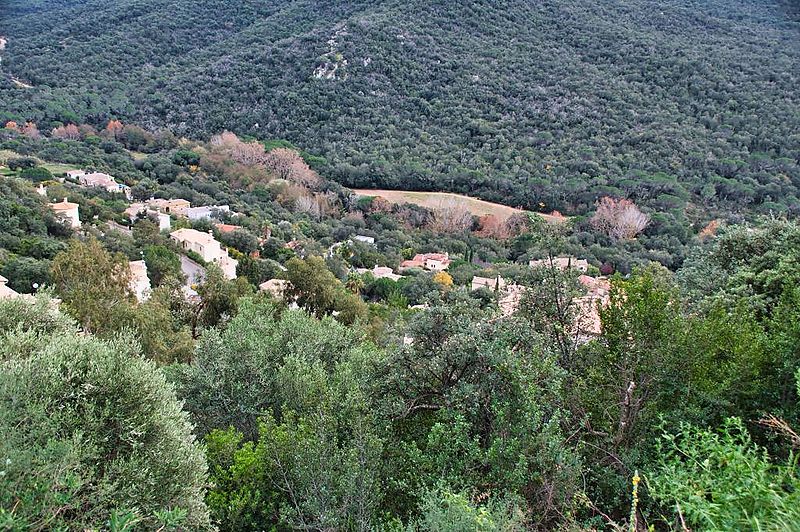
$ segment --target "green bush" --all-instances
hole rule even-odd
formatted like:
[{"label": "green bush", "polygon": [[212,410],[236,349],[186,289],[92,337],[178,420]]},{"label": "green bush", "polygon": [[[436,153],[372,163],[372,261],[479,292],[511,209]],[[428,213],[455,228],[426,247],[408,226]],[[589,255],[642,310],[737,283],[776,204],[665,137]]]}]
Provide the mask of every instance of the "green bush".
[{"label": "green bush", "polygon": [[[659,467],[649,478],[648,485],[653,497],[667,506],[693,530],[797,530],[800,525],[800,481],[797,477],[797,465],[795,457],[785,464],[773,463],[766,452],[752,441],[742,421],[737,418],[729,418],[719,433],[686,425],[675,435],[665,434],[663,443],[659,450],[661,455]],[[670,515],[666,522],[677,522]]]},{"label": "green bush", "polygon": [[52,180],[53,179],[53,175],[47,168],[41,167],[24,168],[18,175],[23,178],[28,179],[36,183]]},{"label": "green bush", "polygon": [[211,528],[203,496],[207,476],[202,451],[193,439],[187,414],[182,412],[174,392],[155,365],[137,355],[136,347],[127,337],[106,341],[78,334],[74,327],[43,298],[34,306],[18,301],[0,303],[0,435],[0,527],[13,530],[97,529],[131,514],[144,528],[155,528],[182,516],[182,526],[194,530]]},{"label": "green bush", "polygon": [[422,502],[421,509],[422,517],[417,524],[417,529],[441,532],[458,532],[462,531],[489,532],[511,532],[524,530],[524,513],[513,504],[492,502],[486,505],[474,504],[464,493],[454,493],[448,490],[437,490],[429,493]]}]

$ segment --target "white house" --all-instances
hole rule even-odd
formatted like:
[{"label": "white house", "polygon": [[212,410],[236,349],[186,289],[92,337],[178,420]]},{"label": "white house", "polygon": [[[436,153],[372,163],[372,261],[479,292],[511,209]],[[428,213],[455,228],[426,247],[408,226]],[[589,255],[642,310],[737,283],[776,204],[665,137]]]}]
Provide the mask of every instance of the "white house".
[{"label": "white house", "polygon": [[354,237],[354,240],[373,245],[375,244],[375,239],[372,237],[362,235],[358,235]]},{"label": "white house", "polygon": [[120,193],[125,194],[126,198],[131,199],[131,194],[130,187],[117,183],[113,177],[107,174],[98,172],[88,173],[82,170],[75,170],[67,173],[68,176],[78,180],[79,184],[85,187],[92,187],[101,188],[112,193]]},{"label": "white house", "polygon": [[144,260],[137,261],[130,261],[129,264],[131,274],[130,287],[139,302],[143,302],[150,297],[151,286],[149,278],[147,274],[146,264]]},{"label": "white house", "polygon": [[171,227],[171,219],[169,215],[165,213],[150,209],[145,204],[139,203],[135,203],[130,205],[125,211],[125,213],[129,218],[131,222],[135,222],[141,213],[142,214],[158,220],[159,230],[169,230]]},{"label": "white house", "polygon": [[20,294],[7,286],[8,279],[0,275],[0,300],[5,299],[11,299],[15,298],[20,297]]},{"label": "white house", "polygon": [[66,174],[70,179],[75,180],[77,181],[80,177],[86,175],[86,172],[83,170],[73,170],[66,172]]},{"label": "white house", "polygon": [[50,204],[51,209],[55,212],[56,216],[61,219],[64,223],[68,223],[73,228],[77,228],[81,227],[81,222],[79,218],[79,204],[68,202],[66,197],[62,202]]},{"label": "white house", "polygon": [[231,211],[228,205],[218,205],[216,206],[210,206],[190,207],[185,210],[185,215],[192,221],[215,218],[219,219],[222,213],[227,213]]},{"label": "white house", "polygon": [[182,249],[195,252],[207,263],[213,263],[218,265],[228,279],[232,279],[236,278],[236,268],[239,262],[229,256],[227,251],[211,234],[201,232],[193,229],[183,228],[172,232],[169,236],[176,242],[181,245]]}]

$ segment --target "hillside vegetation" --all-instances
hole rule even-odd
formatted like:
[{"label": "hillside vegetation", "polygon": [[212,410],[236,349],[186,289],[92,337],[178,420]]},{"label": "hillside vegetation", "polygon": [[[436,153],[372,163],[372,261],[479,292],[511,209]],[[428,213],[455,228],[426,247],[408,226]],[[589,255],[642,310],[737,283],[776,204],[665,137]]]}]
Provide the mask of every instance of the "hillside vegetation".
[{"label": "hillside vegetation", "polygon": [[[9,41],[3,53],[0,120],[35,121],[44,129],[66,121],[105,124],[109,118],[130,119],[148,127],[167,127],[179,135],[209,134],[226,129],[264,139],[285,138],[325,158],[315,161],[318,170],[348,186],[460,192],[524,208],[578,214],[589,212],[600,195],[627,196],[683,226],[691,222],[691,205],[731,212],[781,212],[798,208],[800,146],[797,80],[800,69],[800,26],[797,5],[788,1],[588,1],[329,1],[264,2],[253,0],[144,0],[12,1],[4,3],[0,24]],[[33,86],[23,89],[13,78]]]},{"label": "hillside vegetation", "polygon": [[[673,238],[629,200],[603,197],[592,217],[575,216],[553,225],[525,213],[502,218],[452,205],[443,210],[361,196],[317,174],[297,151],[283,144],[242,140],[228,131],[195,142],[113,121],[100,131],[85,123],[44,134],[29,124],[0,128],[0,435],[0,522],[8,530],[372,530],[399,531],[796,530],[800,515],[797,463],[800,363],[800,223],[770,217],[749,225],[714,220],[671,256],[659,247]],[[230,206],[212,219],[169,216],[170,229],[119,194],[52,171],[62,166],[105,171],[129,187],[133,202],[181,197],[195,206]],[[175,239],[190,231],[238,262],[234,277]],[[79,211],[80,228],[61,223],[49,204],[67,198]],[[446,271],[408,265],[417,255],[436,256]],[[134,261],[143,261],[149,288],[134,292]],[[206,269],[203,277],[184,265],[187,257]]]}]

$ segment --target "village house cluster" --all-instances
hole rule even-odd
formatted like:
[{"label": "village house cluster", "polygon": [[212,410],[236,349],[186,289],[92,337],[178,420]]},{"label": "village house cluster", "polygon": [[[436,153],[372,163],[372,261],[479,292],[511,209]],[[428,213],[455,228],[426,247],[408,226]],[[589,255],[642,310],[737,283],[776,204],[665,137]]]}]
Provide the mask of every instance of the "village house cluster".
[{"label": "village house cluster", "polygon": [[[551,267],[565,271],[569,269],[577,270],[580,274],[578,281],[586,290],[586,295],[574,298],[572,302],[575,306],[576,312],[574,331],[581,343],[601,334],[601,320],[599,310],[609,304],[611,284],[606,277],[593,277],[586,275],[589,265],[587,260],[570,257],[555,257],[547,259],[529,261],[530,267]],[[504,315],[513,314],[518,308],[525,288],[515,283],[509,283],[500,275],[493,277],[484,277],[476,276],[471,279],[471,290],[477,290],[483,288],[488,289],[498,294],[498,305]]]},{"label": "village house cluster", "polygon": [[[224,215],[237,216],[228,205],[200,206],[193,207],[188,200],[180,198],[151,198],[144,201],[130,203],[124,213],[132,224],[141,217],[147,217],[154,221],[161,231],[169,231],[172,227],[172,217],[183,218],[191,221],[221,219]],[[229,256],[227,249],[210,234],[184,228],[170,233],[170,237],[185,251],[191,251],[198,254],[204,262],[218,265],[228,279],[235,279],[238,261]],[[111,193],[122,194],[130,201],[130,187],[117,183],[113,177],[107,174],[82,170],[73,170],[66,173],[69,180],[82,187],[91,188],[101,188]],[[130,289],[139,301],[145,301],[149,296],[151,288],[146,265],[144,260],[130,261],[131,279]],[[78,229],[82,228],[79,206],[64,197],[62,201],[48,204],[56,217],[71,228]],[[183,272],[187,278],[187,289],[192,284],[201,280],[204,275],[204,267],[183,256],[181,262]],[[215,222],[215,227],[222,233],[228,233],[242,227],[235,225]],[[7,281],[3,280],[0,284],[0,297],[12,297],[15,292],[6,286]],[[41,184],[37,190],[40,195],[47,197],[47,189]],[[108,222],[114,227],[121,230],[128,229],[113,222]]]},{"label": "village house cluster", "polygon": [[[562,270],[573,269],[580,273],[578,280],[587,293],[573,300],[577,312],[575,331],[581,339],[588,339],[601,333],[599,310],[609,302],[610,282],[602,277],[588,276],[589,261],[571,256],[529,260],[529,267],[550,267]],[[159,230],[168,231],[172,228],[172,217],[183,218],[191,221],[220,219],[224,216],[235,215],[227,205],[193,207],[189,201],[181,198],[152,198],[148,200],[131,203],[124,213],[132,223],[142,217],[148,217],[158,224]],[[204,263],[217,265],[228,279],[236,278],[237,260],[230,256],[226,247],[216,240],[211,233],[188,228],[182,228],[171,232],[170,237],[182,250],[196,254]],[[392,267],[377,265],[372,268],[353,268],[360,275],[369,274],[378,279],[402,280],[402,273],[415,269],[436,272],[446,271],[452,262],[448,253],[432,252],[415,254],[413,258],[401,262],[396,274]],[[511,315],[517,310],[525,290],[524,286],[509,282],[500,275],[492,277],[473,276],[470,284],[471,290],[486,289],[496,293],[499,307],[503,315]],[[114,193],[121,193],[129,197],[130,188],[119,184],[108,174],[75,170],[67,173],[70,179],[85,187],[99,187]],[[130,262],[131,280],[130,289],[140,302],[149,298],[151,287],[144,260]],[[56,216],[76,230],[82,226],[78,204],[64,199],[60,202],[49,204]],[[187,278],[187,288],[200,281],[205,272],[201,261],[193,261],[190,256],[181,256],[182,269]],[[283,300],[291,285],[286,280],[272,279],[261,284],[259,289]],[[375,237],[356,235],[350,240],[333,244],[327,252],[331,256],[344,246],[358,242],[375,246]],[[230,233],[242,227],[218,221],[214,226],[220,233]],[[8,287],[5,279],[0,277],[0,298],[19,295]],[[290,241],[286,246],[296,250],[299,243]],[[46,197],[46,189],[40,185],[38,192]]]}]

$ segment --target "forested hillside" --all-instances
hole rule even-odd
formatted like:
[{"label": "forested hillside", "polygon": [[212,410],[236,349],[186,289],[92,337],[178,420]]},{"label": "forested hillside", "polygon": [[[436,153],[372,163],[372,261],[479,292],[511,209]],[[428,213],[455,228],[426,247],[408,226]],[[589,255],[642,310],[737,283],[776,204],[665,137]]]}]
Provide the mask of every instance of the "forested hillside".
[{"label": "forested hillside", "polygon": [[314,1],[264,2],[253,0],[174,1],[148,0],[8,1],[0,14],[0,32],[9,40],[1,54],[0,120],[36,121],[43,130],[66,122],[105,124],[109,118],[131,119],[150,128],[166,126],[178,135],[210,134],[226,129],[263,139],[286,138],[322,157],[316,166],[325,175],[351,186],[449,190],[541,210],[558,209],[570,214],[587,212],[600,195],[627,196],[685,226],[693,204],[729,212],[779,212],[798,209],[800,138],[798,75],[800,71],[800,18],[796,4],[788,1],[564,1]]},{"label": "forested hillside", "polygon": [[800,4],[795,0],[7,0],[0,2],[0,530],[321,531],[449,532],[800,530]]}]

